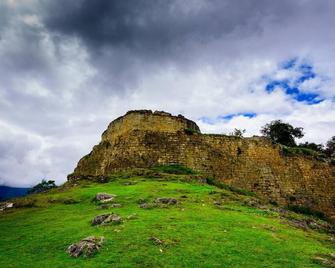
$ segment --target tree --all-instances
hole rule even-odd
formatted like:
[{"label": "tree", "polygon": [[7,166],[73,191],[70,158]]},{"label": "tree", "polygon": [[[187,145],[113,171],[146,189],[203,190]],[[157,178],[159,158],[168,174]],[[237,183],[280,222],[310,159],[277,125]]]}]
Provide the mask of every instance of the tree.
[{"label": "tree", "polygon": [[335,159],[335,136],[333,136],[326,144],[325,152],[328,157],[334,157]]},{"label": "tree", "polygon": [[235,128],[234,131],[229,134],[229,135],[242,138],[246,131],[245,129],[239,129]]},{"label": "tree", "polygon": [[285,123],[280,120],[276,120],[269,123],[262,127],[261,132],[263,135],[271,139],[273,142],[292,147],[296,145],[295,138],[300,138],[304,137],[303,128],[299,127],[294,127],[291,125],[287,123]]},{"label": "tree", "polygon": [[44,192],[57,187],[54,180],[50,180],[46,181],[45,179],[41,179],[43,180],[28,191],[29,194],[38,193]]}]

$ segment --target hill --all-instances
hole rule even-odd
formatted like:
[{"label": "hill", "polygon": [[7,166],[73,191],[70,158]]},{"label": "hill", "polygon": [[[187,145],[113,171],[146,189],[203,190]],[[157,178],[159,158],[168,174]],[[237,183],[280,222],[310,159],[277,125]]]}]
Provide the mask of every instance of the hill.
[{"label": "hill", "polygon": [[312,154],[308,155],[274,143],[270,140],[263,137],[251,137],[247,138],[232,136],[212,134],[202,134],[196,123],[189,120],[181,115],[175,116],[165,112],[145,110],[130,111],[123,116],[112,121],[102,135],[101,142],[93,148],[91,152],[80,160],[73,173],[68,176],[69,181],[75,181],[82,178],[91,179],[108,176],[116,172],[132,168],[149,168],[155,165],[162,165],[179,164],[190,168],[208,177],[235,187],[243,188],[258,194],[262,198],[282,206],[294,206],[324,214],[331,220],[335,221],[335,165]]},{"label": "hill", "polygon": [[[205,180],[188,169],[172,170],[168,167],[157,167],[151,170],[137,170],[105,178],[104,183],[89,180],[80,180],[42,194],[37,194],[14,200],[15,208],[5,211],[0,217],[0,267],[321,267],[334,265],[334,226],[319,219],[291,212],[263,202],[249,192],[223,184],[209,185],[213,181]],[[68,246],[92,235],[106,238],[98,253],[90,257],[72,258],[66,251]],[[91,221],[95,216],[112,212],[123,218],[121,223],[102,226],[92,226]],[[101,203],[93,200],[97,193],[107,193],[117,195],[111,203]],[[158,203],[157,198],[175,198],[176,203]]]},{"label": "hill", "polygon": [[4,186],[0,186],[0,200],[4,200],[12,198],[26,195],[27,193],[30,188],[20,188]]}]

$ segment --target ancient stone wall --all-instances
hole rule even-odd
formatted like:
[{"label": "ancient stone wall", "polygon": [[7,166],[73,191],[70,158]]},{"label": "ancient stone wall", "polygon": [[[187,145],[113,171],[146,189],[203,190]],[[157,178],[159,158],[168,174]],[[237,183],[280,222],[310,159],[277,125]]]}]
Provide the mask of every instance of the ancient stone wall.
[{"label": "ancient stone wall", "polygon": [[[148,167],[158,164],[168,164],[179,163],[200,172],[206,176],[211,177],[231,185],[253,191],[266,198],[281,205],[293,204],[302,206],[326,213],[329,217],[335,220],[335,166],[304,156],[284,156],[281,147],[273,144],[267,139],[259,137],[243,138],[221,135],[211,135],[201,134],[195,123],[182,117],[174,117],[166,113],[152,113],[148,110],[140,112],[132,112],[112,122],[102,137],[102,142],[93,148],[92,152],[81,159],[73,174],[68,177],[72,179],[86,175],[95,176],[108,175],[120,170],[139,167]],[[193,132],[185,131],[185,129],[193,129]]]}]

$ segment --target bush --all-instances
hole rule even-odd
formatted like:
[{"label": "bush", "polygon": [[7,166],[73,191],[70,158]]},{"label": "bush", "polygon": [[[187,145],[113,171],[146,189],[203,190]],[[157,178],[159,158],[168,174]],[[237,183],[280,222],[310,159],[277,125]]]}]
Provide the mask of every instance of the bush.
[{"label": "bush", "polygon": [[323,150],[323,145],[321,144],[319,144],[307,142],[303,143],[300,143],[298,147],[303,148],[309,149],[317,152],[321,153],[325,152]]},{"label": "bush", "polygon": [[319,154],[313,150],[307,148],[299,147],[283,147],[282,150],[285,155],[303,155],[316,156]]},{"label": "bush", "polygon": [[185,128],[184,130],[185,134],[190,135],[196,134],[199,132],[191,128]]},{"label": "bush", "polygon": [[152,169],[155,171],[162,172],[162,173],[175,174],[182,175],[195,174],[195,172],[191,169],[187,167],[183,166],[179,164],[171,164],[169,165],[158,165],[153,167]]},{"label": "bush", "polygon": [[326,159],[326,155],[324,153],[318,152],[314,150],[308,148],[302,147],[283,147],[282,150],[283,154],[287,156],[300,155],[310,156],[315,158],[321,161]]},{"label": "bush", "polygon": [[333,136],[328,142],[327,140],[325,151],[326,155],[331,158],[335,159],[335,136]]},{"label": "bush", "polygon": [[327,218],[323,212],[317,211],[312,209],[308,207],[295,205],[288,205],[287,208],[292,211],[297,213],[307,215],[316,217],[323,220],[326,220]]}]

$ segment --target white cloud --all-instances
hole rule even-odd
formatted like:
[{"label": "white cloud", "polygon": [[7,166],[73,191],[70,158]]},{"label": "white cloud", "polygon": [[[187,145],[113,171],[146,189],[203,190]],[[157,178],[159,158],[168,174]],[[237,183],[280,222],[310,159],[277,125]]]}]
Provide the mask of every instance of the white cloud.
[{"label": "white cloud", "polygon": [[[333,33],[333,3],[325,1],[324,6],[317,1],[283,1],[280,5],[274,2],[260,1],[255,6],[242,1],[248,8],[243,10],[238,3],[219,1],[213,6],[212,2],[192,1],[185,6],[176,2],[177,7],[182,6],[183,16],[177,17],[171,8],[173,22],[163,11],[161,24],[155,24],[158,15],[146,20],[145,16],[154,9],[147,10],[139,17],[136,25],[154,28],[142,32],[140,37],[125,26],[124,31],[114,31],[121,39],[104,42],[99,35],[98,44],[94,37],[95,31],[80,28],[87,36],[72,25],[66,25],[65,32],[50,30],[45,24],[44,15],[42,6],[37,6],[36,1],[8,1],[4,5],[9,7],[4,17],[0,15],[0,123],[0,146],[2,153],[0,160],[0,184],[20,186],[32,185],[44,177],[56,179],[58,183],[65,181],[66,175],[72,171],[80,157],[89,152],[93,145],[99,142],[100,136],[110,121],[132,109],[146,109],[163,110],[176,114],[183,114],[191,119],[196,120],[203,132],[220,133],[229,133],[235,128],[247,129],[247,136],[257,135],[263,125],[275,119],[280,119],[304,128],[306,133],[304,140],[323,142],[335,134],[334,77],[335,37]],[[302,92],[318,91],[326,100],[318,104],[310,105],[296,101],[279,89],[269,93],[265,91],[266,83],[271,79],[288,79],[293,82],[300,75],[297,69],[281,70],[280,63],[295,57],[312,65],[318,77],[304,82],[301,86]],[[218,120],[219,115],[257,113],[255,117],[236,116],[229,120]],[[207,124],[201,120],[202,116],[210,118],[215,124]],[[134,35],[127,40],[127,32]],[[166,32],[159,31],[162,26]],[[63,24],[69,20],[60,20]],[[65,5],[68,1],[60,1]]]}]

